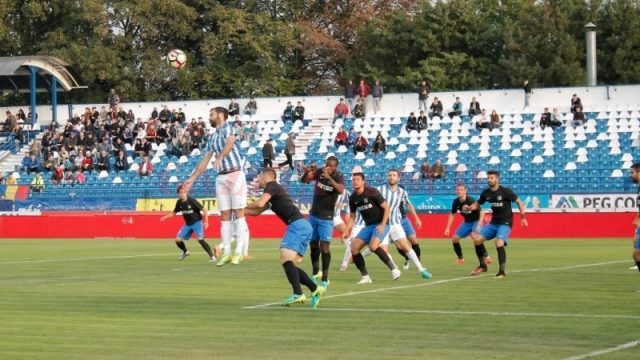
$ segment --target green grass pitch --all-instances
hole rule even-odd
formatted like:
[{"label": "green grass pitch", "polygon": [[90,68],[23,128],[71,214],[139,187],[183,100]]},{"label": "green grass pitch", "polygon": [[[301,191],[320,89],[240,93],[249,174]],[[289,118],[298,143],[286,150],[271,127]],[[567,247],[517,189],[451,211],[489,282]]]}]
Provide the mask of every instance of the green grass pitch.
[{"label": "green grass pitch", "polygon": [[[338,272],[344,246],[334,241],[330,287],[318,310],[311,310],[309,303],[288,308],[272,305],[291,295],[290,287],[278,262],[277,240],[252,240],[251,253],[256,257],[237,266],[214,267],[194,240],[187,244],[193,254],[183,262],[176,259],[179,253],[171,240],[0,240],[0,359],[395,359],[566,359],[640,340],[640,273],[630,270],[632,245],[629,239],[567,240],[513,240],[507,250],[507,278],[494,280],[497,264],[491,265],[487,276],[468,277],[476,263],[472,245],[466,240],[462,242],[467,264],[455,266],[450,241],[422,240],[423,260],[435,277],[425,282],[412,267],[396,282],[376,256],[366,258],[374,284],[356,285],[360,275],[352,265],[347,272]],[[638,359],[640,347],[631,346],[598,356],[603,359]],[[300,266],[310,273],[308,256]],[[487,243],[491,255],[496,259],[493,243]],[[394,259],[400,263],[400,256],[393,250]]]}]

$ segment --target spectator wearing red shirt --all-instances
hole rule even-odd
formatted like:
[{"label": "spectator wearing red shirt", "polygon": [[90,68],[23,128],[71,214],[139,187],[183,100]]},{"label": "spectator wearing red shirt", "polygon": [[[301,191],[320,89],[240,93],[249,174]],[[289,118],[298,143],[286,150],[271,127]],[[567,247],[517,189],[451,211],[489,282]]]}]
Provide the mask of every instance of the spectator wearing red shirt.
[{"label": "spectator wearing red shirt", "polygon": [[366,84],[365,80],[361,79],[358,86],[356,90],[360,98],[364,101],[370,93],[370,88],[368,84]]},{"label": "spectator wearing red shirt", "polygon": [[343,98],[340,98],[340,99],[339,103],[335,106],[334,111],[334,120],[340,118],[344,118],[348,116],[349,114],[349,108],[346,103],[345,103]]},{"label": "spectator wearing red shirt", "polygon": [[140,176],[149,176],[152,174],[153,170],[153,164],[149,161],[148,157],[149,156],[143,155],[142,159],[142,163],[139,166],[139,167],[138,171]]},{"label": "spectator wearing red shirt", "polygon": [[348,146],[347,142],[348,138],[348,134],[344,129],[342,126],[339,131],[336,135],[334,141],[334,145],[337,149],[340,145],[343,145]]},{"label": "spectator wearing red shirt", "polygon": [[359,133],[359,135],[354,144],[354,155],[358,152],[366,152],[368,147],[368,140],[361,134],[363,133]]},{"label": "spectator wearing red shirt", "polygon": [[87,151],[84,158],[82,160],[81,167],[83,170],[84,171],[89,171],[93,170],[93,159],[90,152]]}]

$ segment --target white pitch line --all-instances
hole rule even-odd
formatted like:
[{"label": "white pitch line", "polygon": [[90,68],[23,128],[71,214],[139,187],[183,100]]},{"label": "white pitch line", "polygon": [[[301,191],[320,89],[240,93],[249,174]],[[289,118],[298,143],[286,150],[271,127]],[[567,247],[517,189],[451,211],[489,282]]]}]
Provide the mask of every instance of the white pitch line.
[{"label": "white pitch line", "polygon": [[[640,316],[628,315],[618,315],[614,314],[610,315],[602,314],[582,314],[560,313],[539,313],[517,312],[493,312],[471,311],[439,310],[415,310],[393,309],[373,309],[351,308],[321,308],[315,309],[304,307],[296,308],[294,307],[287,310],[310,311],[339,312],[381,313],[406,314],[423,314],[427,315],[431,314],[442,315],[460,315],[465,316],[469,315],[476,316],[493,316],[516,317],[538,317],[567,318],[598,318],[613,319],[640,320]],[[270,310],[285,309],[285,307],[265,307],[264,310]]]},{"label": "white pitch line", "polygon": [[580,360],[588,358],[602,355],[617,351],[618,351],[634,347],[640,345],[640,340],[634,341],[608,348],[588,353],[567,358],[564,360]]},{"label": "white pitch line", "polygon": [[[469,276],[447,279],[426,282],[419,284],[407,285],[390,287],[361,291],[357,291],[340,294],[326,296],[322,297],[325,299],[350,296],[382,292],[386,291],[420,287],[425,286],[431,286],[466,280],[488,276],[486,273],[485,275],[475,276]],[[554,271],[575,269],[589,267],[615,264],[619,263],[628,262],[627,260],[622,260],[620,261],[616,261],[586,264],[575,265],[553,268],[527,269],[510,271],[510,273],[524,273],[531,272]],[[270,303],[244,307],[244,309],[256,309],[268,307],[276,305],[280,305],[279,301],[278,303]]]},{"label": "white pitch line", "polygon": [[[123,255],[115,256],[98,256],[88,257],[66,258],[57,258],[37,259],[33,259],[17,260],[0,262],[0,265],[24,264],[39,263],[50,263],[57,262],[78,261],[101,260],[129,259],[134,258],[150,257],[165,256],[170,256],[175,253],[156,253],[154,254]],[[263,248],[261,249],[251,249],[252,252],[259,251],[267,251],[265,250],[274,251],[278,249],[273,248]]]}]

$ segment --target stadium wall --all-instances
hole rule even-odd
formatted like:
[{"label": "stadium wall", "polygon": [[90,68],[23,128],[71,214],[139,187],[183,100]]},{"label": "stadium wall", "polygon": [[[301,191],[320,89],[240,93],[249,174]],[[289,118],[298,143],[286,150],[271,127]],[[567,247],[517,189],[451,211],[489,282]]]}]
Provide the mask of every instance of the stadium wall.
[{"label": "stadium wall", "polygon": [[[52,238],[107,239],[173,239],[184,222],[180,216],[173,217],[166,222],[159,222],[162,213],[157,212],[143,214],[130,212],[114,213],[60,212],[47,212],[37,215],[12,215],[0,216],[0,239]],[[609,238],[632,237],[634,230],[632,223],[636,213],[626,212],[561,212],[557,213],[528,213],[529,228],[523,229],[519,223],[519,216],[515,216],[516,223],[512,233],[512,238]],[[280,238],[284,232],[286,226],[274,215],[263,215],[259,217],[249,217],[248,222],[252,238]],[[424,225],[422,229],[417,229],[419,237],[431,239],[445,238],[443,234],[448,214],[420,214],[421,219]],[[206,232],[207,238],[218,238],[220,225],[218,216],[210,216],[210,225]],[[452,232],[462,218],[457,215]]]}]

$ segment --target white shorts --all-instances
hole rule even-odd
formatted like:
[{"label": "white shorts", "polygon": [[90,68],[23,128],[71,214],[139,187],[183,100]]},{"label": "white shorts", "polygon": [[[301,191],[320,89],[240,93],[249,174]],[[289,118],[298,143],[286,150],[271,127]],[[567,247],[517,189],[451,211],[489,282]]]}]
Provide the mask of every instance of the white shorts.
[{"label": "white shorts", "polygon": [[385,237],[381,243],[381,245],[387,245],[391,242],[396,242],[396,241],[401,239],[406,238],[406,234],[403,229],[402,224],[393,224],[395,225],[390,225],[390,228],[388,233]]},{"label": "white shorts", "polygon": [[243,171],[236,171],[228,174],[219,174],[216,178],[216,193],[217,207],[219,211],[223,211],[233,209],[245,209],[247,202],[247,187],[245,175]]},{"label": "white shorts", "polygon": [[336,227],[342,224],[344,224],[343,218],[339,215],[335,215],[333,219],[333,226]]}]

